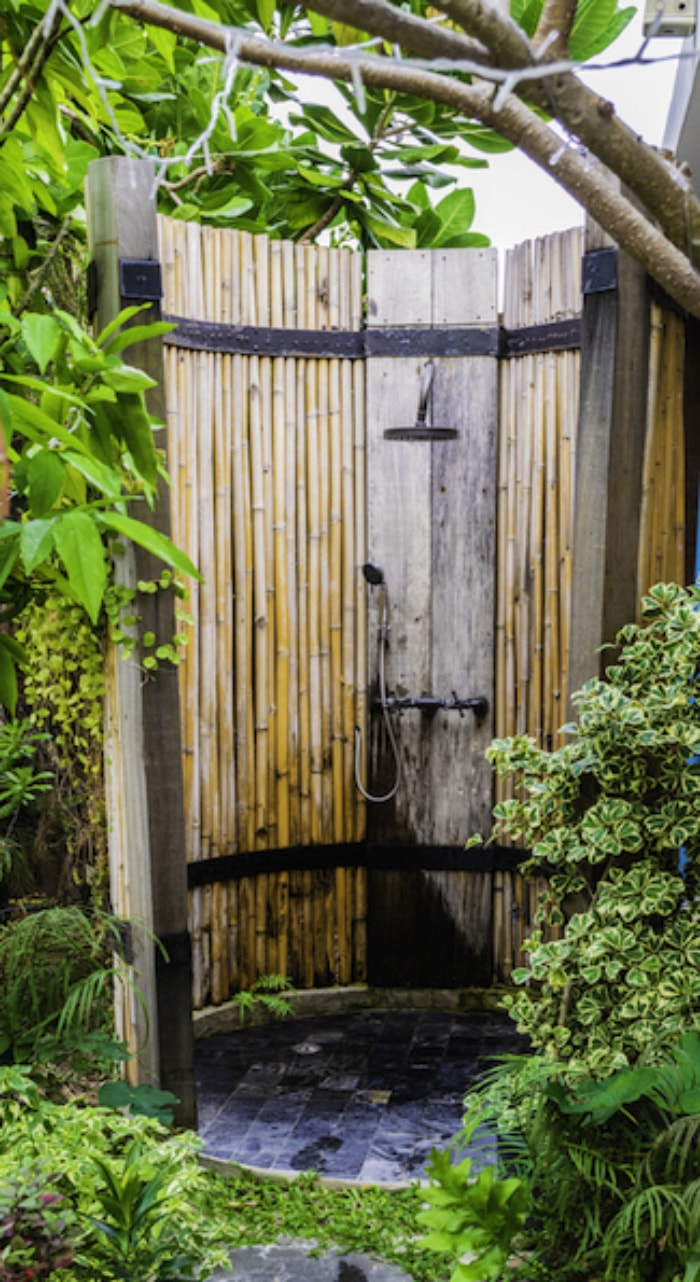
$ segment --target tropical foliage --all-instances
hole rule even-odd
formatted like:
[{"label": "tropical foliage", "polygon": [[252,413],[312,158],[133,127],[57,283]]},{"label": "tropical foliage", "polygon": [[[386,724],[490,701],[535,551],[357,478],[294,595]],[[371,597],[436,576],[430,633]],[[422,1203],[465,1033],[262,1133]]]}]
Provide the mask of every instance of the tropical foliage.
[{"label": "tropical foliage", "polygon": [[[480,1251],[492,1250],[496,1277],[519,1275],[556,1282],[653,1282],[690,1282],[698,1276],[700,1231],[698,1120],[700,1116],[700,930],[697,893],[700,852],[698,813],[700,723],[695,692],[700,662],[700,589],[660,584],[644,599],[641,625],[622,629],[618,652],[602,680],[590,681],[575,699],[578,714],[568,745],[550,754],[525,737],[494,743],[489,753],[501,776],[514,778],[516,796],[495,808],[496,834],[524,839],[529,849],[526,872],[550,877],[540,905],[540,927],[526,943],[527,964],[513,975],[523,990],[505,1003],[534,1048],[532,1054],[510,1058],[490,1072],[469,1099],[463,1140],[476,1125],[492,1127],[498,1134],[500,1178],[493,1184],[505,1206],[506,1193],[526,1199],[525,1223],[483,1217]],[[455,1196],[454,1178],[443,1164],[433,1164],[434,1200],[439,1207]],[[443,1230],[442,1249],[459,1258],[456,1217]],[[519,1253],[522,1266],[499,1269],[497,1251]],[[471,1189],[456,1197],[462,1214],[470,1207]],[[455,1282],[470,1276],[457,1265]],[[558,939],[544,936],[553,925]]]}]

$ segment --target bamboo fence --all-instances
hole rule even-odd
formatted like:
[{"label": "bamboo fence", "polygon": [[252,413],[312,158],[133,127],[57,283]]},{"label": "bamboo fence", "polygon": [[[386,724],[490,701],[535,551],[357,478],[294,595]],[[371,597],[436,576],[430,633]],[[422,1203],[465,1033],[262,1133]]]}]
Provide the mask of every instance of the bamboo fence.
[{"label": "bamboo fence", "polygon": [[[349,360],[234,355],[166,346],[168,432],[174,499],[174,538],[197,563],[204,582],[188,584],[189,640],[180,669],[188,862],[262,850],[360,841],[364,834],[364,805],[353,780],[353,727],[364,717],[366,639],[359,569],[364,560],[364,378]],[[190,892],[195,1006],[221,1001],[267,972],[288,974],[304,986],[365,979],[366,891],[364,869],[270,872],[218,882]],[[361,329],[361,260],[358,255],[160,219],[165,314],[225,324],[308,329]]]}]

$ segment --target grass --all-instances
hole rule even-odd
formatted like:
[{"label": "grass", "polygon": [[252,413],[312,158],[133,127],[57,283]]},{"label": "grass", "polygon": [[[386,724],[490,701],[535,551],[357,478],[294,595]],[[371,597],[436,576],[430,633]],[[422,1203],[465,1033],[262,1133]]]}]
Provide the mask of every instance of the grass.
[{"label": "grass", "polygon": [[405,1190],[392,1191],[376,1187],[340,1189],[325,1188],[315,1174],[305,1174],[287,1184],[268,1181],[243,1173],[232,1180],[212,1173],[205,1214],[219,1221],[221,1242],[232,1248],[273,1243],[286,1237],[315,1242],[312,1254],[323,1254],[331,1247],[360,1252],[396,1265],[417,1282],[446,1282],[450,1272],[444,1256],[420,1248],[417,1215],[423,1204],[420,1187],[416,1184]]}]

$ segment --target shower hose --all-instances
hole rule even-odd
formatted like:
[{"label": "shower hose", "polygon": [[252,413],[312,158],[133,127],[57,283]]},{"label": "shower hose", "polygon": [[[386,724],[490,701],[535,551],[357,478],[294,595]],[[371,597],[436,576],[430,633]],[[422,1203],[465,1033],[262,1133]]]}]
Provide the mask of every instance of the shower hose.
[{"label": "shower hose", "polygon": [[396,794],[400,785],[401,769],[398,747],[387,703],[386,688],[385,660],[388,637],[388,598],[386,586],[383,585],[384,597],[380,630],[379,659],[379,690],[382,716],[395,763],[395,777],[391,789],[382,795],[374,795],[363,786],[360,776],[361,743],[362,733],[359,726],[355,726],[355,781],[358,791],[370,803],[382,803],[391,800]]}]

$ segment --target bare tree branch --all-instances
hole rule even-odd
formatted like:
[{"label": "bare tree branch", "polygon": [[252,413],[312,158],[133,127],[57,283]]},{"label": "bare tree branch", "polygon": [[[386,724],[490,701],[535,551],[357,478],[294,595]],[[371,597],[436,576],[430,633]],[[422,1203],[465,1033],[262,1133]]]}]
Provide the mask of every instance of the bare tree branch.
[{"label": "bare tree branch", "polygon": [[567,56],[569,39],[576,12],[577,0],[546,0],[532,44],[539,49],[548,41],[548,57],[553,58],[561,58]]},{"label": "bare tree branch", "polygon": [[[366,55],[321,47],[293,47],[169,8],[158,0],[112,0],[113,5],[136,19],[162,27],[224,52],[235,51],[240,59],[251,64],[350,82],[359,74],[366,85],[407,93],[446,105],[494,129],[517,146],[582,204],[602,227],[665,288],[672,297],[694,315],[700,317],[700,277],[683,251],[673,244],[572,147],[563,144],[556,132],[513,94],[499,94],[498,104],[494,87],[482,81],[470,85],[403,60]],[[669,205],[676,205],[672,198],[679,190],[683,200],[687,199],[686,184],[678,172],[665,165],[658,167]],[[355,21],[354,0],[345,0],[345,20]],[[653,151],[639,142],[638,155],[641,163]],[[608,122],[600,112],[599,131],[603,133]]]},{"label": "bare tree branch", "polygon": [[468,39],[457,32],[414,16],[382,0],[351,0],[350,8],[346,0],[314,0],[313,10],[330,19],[352,25],[362,31],[378,34],[393,44],[400,45],[405,52],[431,58],[443,58],[465,59],[477,62],[490,62],[491,58],[488,50],[477,41]]},{"label": "bare tree branch", "polygon": [[[528,99],[552,115],[609,169],[618,174],[622,181],[661,226],[668,237],[695,262],[700,262],[700,206],[691,183],[674,165],[647,144],[615,114],[614,105],[590,89],[572,73],[528,83],[525,93]],[[482,0],[434,0],[438,7],[476,36],[491,50],[496,66],[516,69],[536,65],[537,54],[520,29],[494,5]],[[537,34],[538,41],[560,20],[567,35],[575,0],[548,0]],[[559,57],[558,43],[546,52],[544,61],[551,62]]]}]

